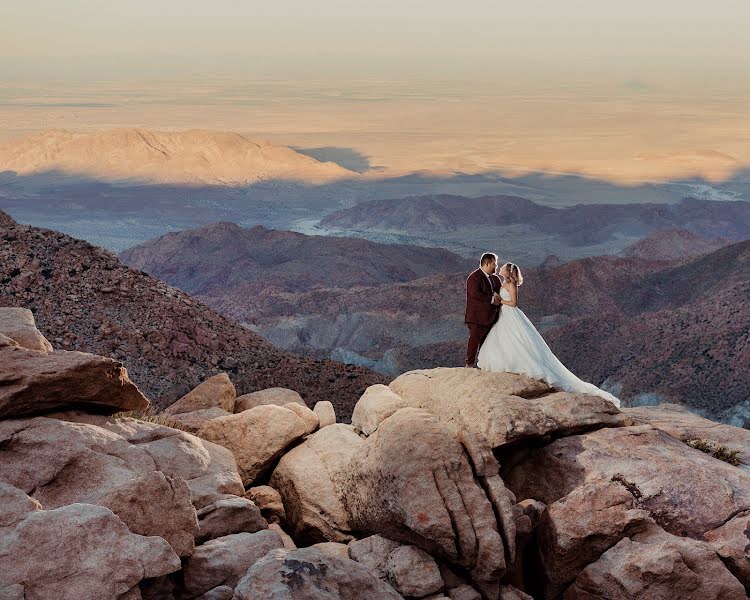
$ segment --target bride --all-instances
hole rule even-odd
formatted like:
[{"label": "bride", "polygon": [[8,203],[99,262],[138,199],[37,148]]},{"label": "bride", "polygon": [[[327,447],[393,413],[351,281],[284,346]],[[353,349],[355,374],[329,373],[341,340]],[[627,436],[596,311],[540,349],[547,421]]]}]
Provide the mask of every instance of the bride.
[{"label": "bride", "polygon": [[479,351],[477,364],[480,369],[488,371],[503,371],[524,374],[532,378],[546,381],[551,387],[570,392],[590,394],[604,398],[619,407],[620,399],[590,383],[582,381],[571,372],[558,360],[534,326],[517,305],[518,288],[524,281],[517,264],[505,263],[498,272],[504,279],[500,292],[502,306],[499,319],[489,332]]}]

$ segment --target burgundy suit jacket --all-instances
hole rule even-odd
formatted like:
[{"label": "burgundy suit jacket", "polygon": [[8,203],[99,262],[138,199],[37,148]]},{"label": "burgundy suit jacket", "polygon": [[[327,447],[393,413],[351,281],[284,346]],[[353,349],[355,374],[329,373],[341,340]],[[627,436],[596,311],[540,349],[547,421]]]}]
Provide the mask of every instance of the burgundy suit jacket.
[{"label": "burgundy suit jacket", "polygon": [[466,281],[466,296],[465,323],[470,323],[489,326],[495,323],[499,316],[501,304],[495,305],[491,305],[492,293],[500,291],[501,283],[499,278],[494,274],[489,276],[492,283],[492,288],[490,288],[490,283],[481,269],[477,269],[469,275]]}]

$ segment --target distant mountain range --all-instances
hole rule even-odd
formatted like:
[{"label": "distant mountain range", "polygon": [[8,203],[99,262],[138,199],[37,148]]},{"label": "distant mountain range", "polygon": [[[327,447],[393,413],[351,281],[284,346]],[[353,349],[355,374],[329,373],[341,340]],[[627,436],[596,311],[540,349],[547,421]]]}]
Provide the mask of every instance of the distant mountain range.
[{"label": "distant mountain range", "polygon": [[317,400],[331,400],[345,418],[368,385],[384,381],[383,377],[366,369],[327,360],[318,361],[291,355],[273,346],[258,335],[221,316],[199,301],[153,277],[125,266],[111,253],[58,232],[18,224],[0,210],[0,306],[20,306],[33,310],[39,328],[56,348],[89,352],[112,357],[124,363],[132,379],[158,407],[164,408],[210,375],[223,371],[228,373],[240,394],[276,386],[297,389],[311,404]]},{"label": "distant mountain range", "polygon": [[[466,334],[463,322],[464,278],[477,264],[442,251],[406,246],[388,246],[341,238],[328,238],[255,229],[245,230],[222,224],[164,237],[122,254],[123,260],[190,290],[220,313],[249,326],[281,348],[315,358],[330,358],[365,365],[391,375],[413,368],[460,365]],[[521,309],[534,321],[561,359],[585,379],[610,387],[631,404],[653,403],[660,399],[676,401],[720,419],[750,424],[750,406],[746,403],[750,374],[748,327],[750,319],[750,241],[713,248],[727,241],[709,241],[689,232],[669,230],[655,233],[625,251],[625,256],[594,257],[524,270],[527,278],[521,290]],[[363,255],[372,257],[362,272],[354,275],[342,259],[342,247],[358,265]],[[674,256],[671,250],[677,241],[699,250],[712,250],[696,257]]]},{"label": "distant mountain range", "polygon": [[322,162],[286,147],[255,141],[233,132],[197,130],[175,132],[153,131],[132,128],[86,133],[75,133],[64,130],[54,129],[0,143],[0,171],[12,171],[22,176],[55,171],[61,175],[84,176],[100,181],[117,181],[158,183],[242,185],[271,180],[280,180],[319,183],[345,178],[356,178],[358,174],[331,162]]},{"label": "distant mountain range", "polygon": [[[471,175],[459,172],[439,175],[423,172],[387,178],[374,169],[362,174],[335,163],[315,159],[346,155],[348,148],[326,152],[277,146],[233,132],[197,130],[169,132],[132,128],[84,133],[53,129],[0,143],[0,208],[21,222],[48,227],[118,252],[171,231],[189,229],[221,221],[315,234],[318,225],[327,233],[381,242],[443,247],[469,258],[489,249],[527,265],[539,265],[550,254],[564,261],[605,254],[614,255],[654,230],[682,228],[708,239],[719,237],[737,241],[748,238],[747,202],[750,198],[750,179],[744,171],[722,183],[699,180],[652,182],[629,186],[568,174],[532,173],[509,175],[492,172]],[[697,200],[679,202],[687,196]]]},{"label": "distant mountain range", "polygon": [[[622,204],[582,204],[561,208],[544,206],[524,198],[513,196],[495,196],[469,197],[450,195],[430,195],[364,202],[352,207],[334,212],[321,219],[319,226],[327,230],[372,230],[403,233],[411,235],[429,235],[454,233],[478,228],[524,226],[529,237],[535,234],[545,234],[559,237],[571,246],[583,246],[603,243],[621,237],[641,238],[656,230],[675,228],[685,229],[708,239],[719,237],[741,240],[750,238],[750,202],[738,201],[714,201],[686,198],[675,204],[638,203]],[[498,235],[503,236],[502,229],[498,229]]]}]

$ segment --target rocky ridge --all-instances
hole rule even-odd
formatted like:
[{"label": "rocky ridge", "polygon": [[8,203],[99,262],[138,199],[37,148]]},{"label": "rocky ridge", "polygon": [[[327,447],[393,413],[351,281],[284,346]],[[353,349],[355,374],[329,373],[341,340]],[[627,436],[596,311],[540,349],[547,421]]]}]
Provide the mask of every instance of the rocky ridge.
[{"label": "rocky ridge", "polygon": [[233,223],[221,222],[198,228],[167,234],[129,249],[120,254],[121,261],[132,268],[145,271],[191,294],[211,298],[231,296],[237,300],[275,292],[299,292],[319,288],[350,288],[408,281],[436,272],[457,272],[469,268],[469,261],[447,250],[394,244],[382,244],[360,239],[341,237],[312,236],[290,231],[272,230],[259,226],[245,228]]},{"label": "rocky ridge", "polygon": [[467,232],[474,228],[490,225],[495,227],[519,225],[529,228],[533,234],[552,234],[574,246],[581,246],[602,243],[622,235],[641,238],[655,231],[675,228],[684,229],[709,239],[723,237],[735,240],[750,239],[750,203],[743,201],[715,201],[687,197],[676,203],[579,204],[560,208],[545,206],[524,198],[512,196],[493,196],[471,197],[441,194],[362,202],[354,206],[333,212],[320,221],[320,228],[332,230],[375,230],[383,232],[399,232],[409,235],[427,235],[435,233]]},{"label": "rocky ridge", "polygon": [[712,252],[737,241],[724,238],[717,238],[709,240],[694,232],[684,229],[675,228],[654,231],[647,236],[624,249],[619,255],[626,257],[636,257],[651,260],[686,260]]},{"label": "rocky ridge", "polygon": [[[351,424],[336,423],[332,407],[322,402],[310,410],[289,390],[271,390],[242,403],[226,373],[210,378],[173,405],[173,409],[145,420],[107,412],[121,409],[128,390],[108,389],[97,405],[76,403],[76,394],[108,376],[98,370],[68,379],[70,396],[60,399],[55,383],[67,376],[53,370],[35,389],[38,415],[27,414],[27,405],[10,399],[0,425],[0,596],[4,598],[67,598],[278,600],[467,599],[478,600],[666,599],[676,597],[706,600],[745,600],[750,586],[750,472],[745,465],[750,449],[748,431],[712,422],[670,405],[621,410],[599,397],[561,393],[525,376],[460,368],[443,368],[405,373],[389,384],[369,386],[356,405]],[[0,307],[1,359],[20,350],[52,365],[73,352],[51,348],[22,311]],[[742,459],[736,467],[685,443],[694,436],[734,448]],[[197,436],[164,423],[190,420]],[[15,374],[0,360],[0,389]]]},{"label": "rocky ridge", "polygon": [[177,289],[120,263],[113,254],[58,232],[18,224],[0,210],[0,306],[21,306],[33,312],[40,330],[59,348],[88,352],[126,363],[128,371],[145,395],[159,407],[165,407],[214,373],[228,372],[241,394],[271,387],[295,387],[311,405],[318,400],[332,400],[343,416],[350,414],[353,404],[367,386],[385,380],[371,371],[327,360],[317,361],[294,356],[276,348],[258,335],[219,315],[205,305]]}]

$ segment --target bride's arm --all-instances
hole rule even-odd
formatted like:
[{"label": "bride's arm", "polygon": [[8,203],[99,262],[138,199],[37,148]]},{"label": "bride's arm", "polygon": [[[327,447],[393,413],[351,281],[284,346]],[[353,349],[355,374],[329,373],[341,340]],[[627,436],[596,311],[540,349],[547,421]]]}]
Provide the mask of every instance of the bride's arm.
[{"label": "bride's arm", "polygon": [[501,303],[508,306],[515,307],[517,306],[517,286],[512,283],[506,288],[508,290],[511,296],[511,300],[507,301],[501,298]]}]

